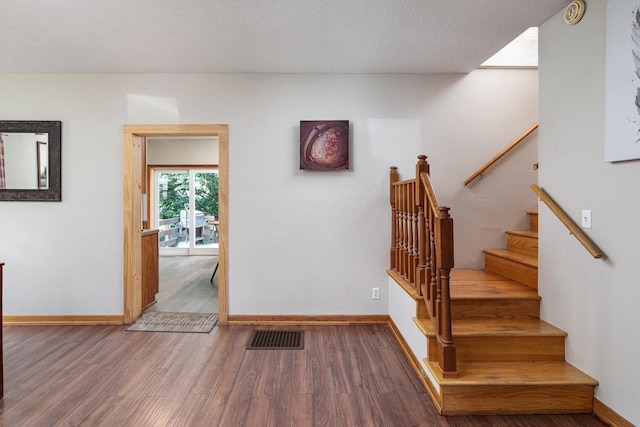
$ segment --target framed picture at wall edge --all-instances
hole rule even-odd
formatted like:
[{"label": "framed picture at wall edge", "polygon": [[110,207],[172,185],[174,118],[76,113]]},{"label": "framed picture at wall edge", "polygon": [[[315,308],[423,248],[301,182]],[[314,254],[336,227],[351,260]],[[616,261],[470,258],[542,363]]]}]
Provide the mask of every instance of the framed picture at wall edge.
[{"label": "framed picture at wall edge", "polygon": [[323,121],[300,121],[300,170],[344,170],[349,169],[349,120],[325,120]]},{"label": "framed picture at wall edge", "polygon": [[613,162],[640,159],[640,0],[607,1],[606,32],[605,120],[604,161]]}]

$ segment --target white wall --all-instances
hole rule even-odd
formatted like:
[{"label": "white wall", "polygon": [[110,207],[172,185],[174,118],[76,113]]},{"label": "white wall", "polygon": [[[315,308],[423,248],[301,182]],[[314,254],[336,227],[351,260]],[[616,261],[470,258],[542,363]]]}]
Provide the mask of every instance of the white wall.
[{"label": "white wall", "polygon": [[[229,123],[229,241],[229,290],[231,314],[387,314],[387,276],[389,240],[388,167],[396,164],[405,178],[413,174],[417,153],[427,153],[443,204],[451,204],[456,222],[458,266],[480,265],[480,237],[486,234],[502,243],[502,229],[526,218],[524,212],[535,200],[528,190],[531,179],[518,180],[511,169],[529,170],[536,157],[535,141],[531,141],[469,190],[461,185],[467,176],[537,120],[537,71],[482,70],[466,75],[229,75],[0,75],[0,114],[4,119],[62,120],[62,203],[0,203],[0,259],[5,262],[5,313],[9,315],[96,314],[122,314],[122,125],[126,123]],[[352,127],[351,166],[347,172],[299,171],[299,120],[349,119]],[[498,210],[494,197],[513,194],[520,195]],[[489,221],[482,231],[472,231],[462,223]],[[383,288],[383,298],[377,302],[370,299],[373,285]]]},{"label": "white wall", "polygon": [[579,225],[581,209],[592,209],[594,227],[586,232],[609,257],[604,260],[593,259],[544,206],[540,205],[540,236],[539,284],[542,301],[542,318],[570,333],[567,340],[567,360],[599,381],[595,397],[633,423],[640,424],[640,371],[637,363],[640,350],[640,320],[636,313],[640,297],[640,271],[638,267],[638,245],[640,234],[637,218],[640,207],[638,188],[640,169],[638,161],[612,164],[603,162],[605,77],[605,27],[606,5],[604,0],[591,0],[582,21],[574,26],[565,25],[562,14],[556,15],[540,28],[540,184]]}]

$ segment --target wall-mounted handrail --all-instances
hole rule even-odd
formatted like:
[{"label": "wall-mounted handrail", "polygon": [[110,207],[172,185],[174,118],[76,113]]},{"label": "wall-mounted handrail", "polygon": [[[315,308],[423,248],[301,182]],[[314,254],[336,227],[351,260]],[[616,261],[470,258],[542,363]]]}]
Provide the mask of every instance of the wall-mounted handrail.
[{"label": "wall-mounted handrail", "polygon": [[468,178],[464,182],[464,186],[466,186],[487,170],[490,167],[511,150],[524,140],[532,133],[538,128],[538,123],[536,123],[508,146],[486,163],[473,174]]},{"label": "wall-mounted handrail", "polygon": [[575,236],[577,240],[581,243],[594,258],[602,258],[605,254],[598,247],[577,225],[544,190],[535,184],[534,183],[531,187],[534,192],[549,208],[567,228],[571,234]]}]

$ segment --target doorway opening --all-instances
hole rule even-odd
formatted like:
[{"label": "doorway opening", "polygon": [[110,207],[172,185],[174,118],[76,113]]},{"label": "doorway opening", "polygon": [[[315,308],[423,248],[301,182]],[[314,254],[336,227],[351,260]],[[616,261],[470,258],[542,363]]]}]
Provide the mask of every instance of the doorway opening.
[{"label": "doorway opening", "polygon": [[[199,180],[201,186],[214,185],[208,182],[212,174],[216,174],[218,189],[218,210],[216,219],[207,218],[205,227],[204,210],[201,218],[197,212],[197,183],[188,192],[195,195],[182,205],[183,209],[178,210],[178,222],[184,223],[183,231],[188,243],[187,250],[200,251],[214,250],[214,239],[218,250],[217,272],[218,306],[219,323],[223,325],[228,322],[227,277],[227,230],[228,216],[227,212],[228,172],[227,156],[228,150],[228,125],[124,125],[123,173],[124,187],[123,229],[124,239],[123,251],[124,255],[124,307],[123,323],[130,324],[140,317],[142,310],[142,287],[141,283],[142,263],[141,235],[143,229],[152,226],[160,227],[158,215],[157,223],[153,213],[152,202],[153,194],[161,191],[153,191],[152,184],[147,168],[147,138],[164,137],[218,137],[218,159],[217,172],[208,167],[187,167],[187,175],[193,174],[194,182]],[[200,219],[202,224],[198,225]]]},{"label": "doorway opening", "polygon": [[[219,236],[219,170],[216,164],[207,166],[148,165],[149,188],[149,228],[158,231],[159,270],[158,291],[152,303],[143,309],[143,313],[154,312],[182,312],[218,314],[218,284],[216,268],[218,264]],[[189,147],[190,138],[175,138],[171,151],[179,152]],[[211,139],[205,149],[209,152],[215,150],[215,162],[218,163],[218,140]],[[148,149],[156,149],[157,138],[147,138]],[[148,152],[148,158],[154,157]],[[198,138],[198,142],[206,141]]]}]

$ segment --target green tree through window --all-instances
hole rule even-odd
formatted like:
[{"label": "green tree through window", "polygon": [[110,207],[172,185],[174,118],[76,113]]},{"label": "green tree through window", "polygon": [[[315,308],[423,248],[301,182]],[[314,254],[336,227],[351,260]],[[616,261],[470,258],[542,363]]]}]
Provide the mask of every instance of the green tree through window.
[{"label": "green tree through window", "polygon": [[203,212],[204,214],[213,216],[217,219],[218,217],[219,197],[219,181],[218,173],[197,173],[195,176],[196,181],[195,192],[196,196],[195,205],[196,210]]},{"label": "green tree through window", "polygon": [[[161,196],[160,219],[166,219],[180,216],[180,212],[188,207],[189,199],[189,174],[185,173],[161,173],[160,179],[166,181],[166,189]],[[207,215],[218,218],[219,196],[219,178],[218,173],[211,172],[207,173],[195,173],[195,208]]]}]

